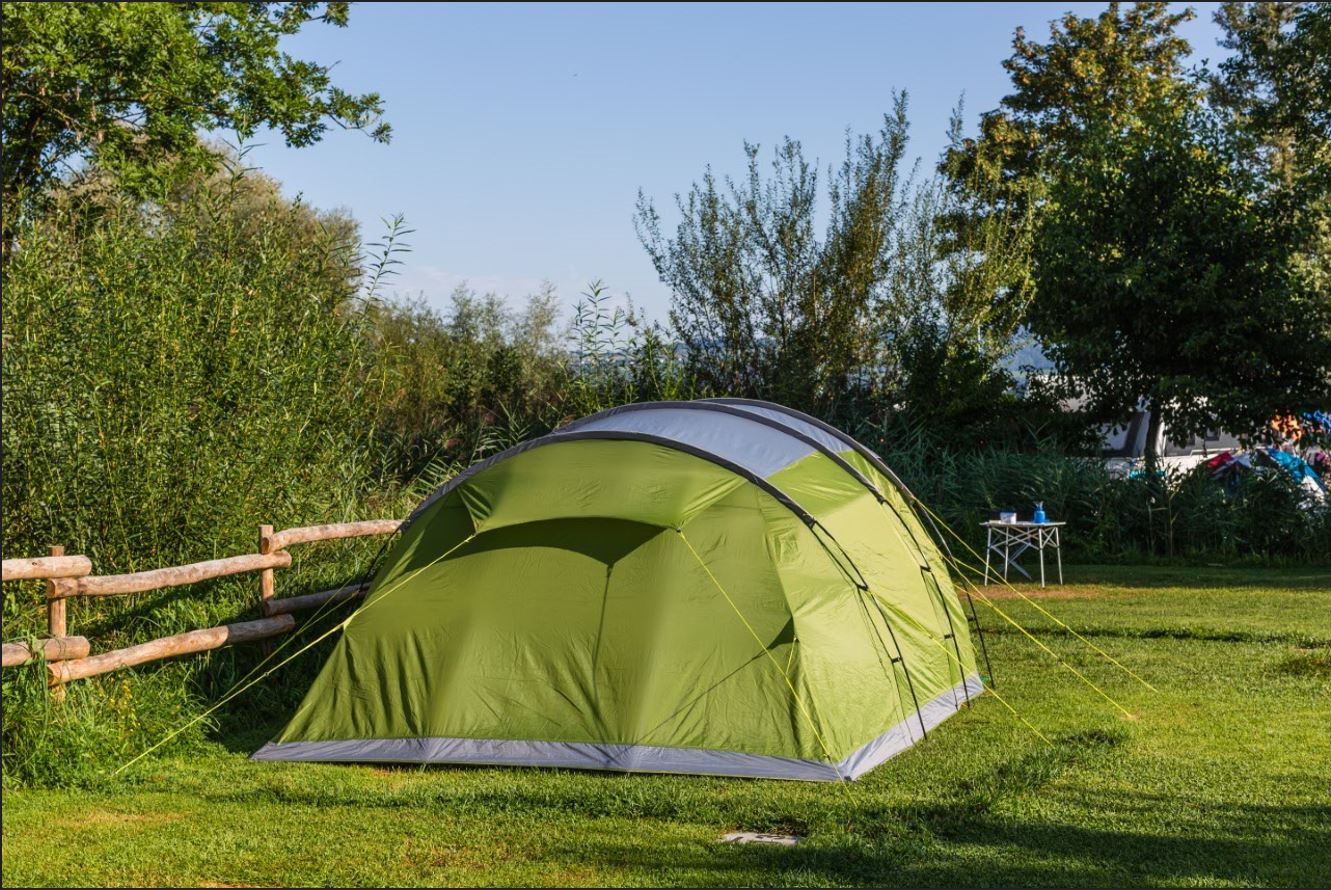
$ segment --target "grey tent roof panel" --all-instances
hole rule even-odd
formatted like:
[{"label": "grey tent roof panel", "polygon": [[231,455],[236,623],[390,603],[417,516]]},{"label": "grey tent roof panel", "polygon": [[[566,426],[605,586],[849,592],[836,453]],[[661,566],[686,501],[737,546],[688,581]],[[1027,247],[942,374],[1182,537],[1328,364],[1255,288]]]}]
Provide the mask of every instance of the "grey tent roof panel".
[{"label": "grey tent roof panel", "polygon": [[717,463],[758,482],[807,522],[813,521],[809,513],[765,480],[779,471],[815,453],[823,453],[880,499],[884,497],[872,483],[840,456],[849,449],[867,452],[859,443],[811,417],[774,404],[740,399],[706,399],[691,401],[640,402],[618,406],[578,420],[537,439],[525,442],[470,466],[436,490],[410,515],[408,523],[467,479],[493,465],[534,447],[587,438],[624,438],[672,446]]},{"label": "grey tent roof panel", "polygon": [[556,437],[564,433],[596,430],[645,434],[676,442],[714,454],[765,478],[814,453],[819,449],[782,430],[729,412],[699,410],[656,403],[647,410],[611,410],[574,423],[555,433]]},{"label": "grey tent roof panel", "polygon": [[805,435],[833,453],[843,452],[854,448],[851,443],[821,427],[785,411],[770,408],[764,405],[745,401],[716,399],[715,403],[729,406],[736,409],[773,420],[790,429]]},{"label": "grey tent roof panel", "polygon": [[711,462],[753,482],[797,515],[804,522],[811,525],[817,522],[812,515],[763,476],[747,467],[692,444],[642,431],[614,429],[587,429],[577,423],[558,431],[521,443],[466,468],[435,490],[411,513],[399,530],[400,534],[430,507],[470,478],[512,457],[539,447],[589,439],[636,441],[655,444],[681,451]]},{"label": "grey tent roof panel", "polygon": [[847,434],[816,418],[794,409],[779,404],[750,399],[734,398],[714,398],[701,401],[725,405],[731,408],[744,410],[759,416],[763,416],[780,423],[788,428],[801,430],[810,427],[820,430],[840,443],[833,453],[842,452],[848,449],[856,451],[887,477],[908,500],[917,500],[894,471],[890,469],[878,454]]}]

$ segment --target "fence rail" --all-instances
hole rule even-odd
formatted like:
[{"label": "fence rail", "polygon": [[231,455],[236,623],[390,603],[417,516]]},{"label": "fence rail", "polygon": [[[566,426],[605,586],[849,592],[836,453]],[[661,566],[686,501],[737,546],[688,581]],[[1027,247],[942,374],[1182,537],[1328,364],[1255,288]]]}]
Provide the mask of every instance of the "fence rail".
[{"label": "fence rail", "polygon": [[[296,625],[295,613],[358,598],[365,593],[369,585],[355,584],[330,590],[276,599],[274,570],[288,568],[293,560],[286,547],[312,542],[397,533],[403,520],[386,519],[292,528],[274,533],[272,525],[259,526],[259,552],[127,574],[93,576],[90,558],[80,555],[65,556],[61,546],[52,547],[51,556],[3,560],[3,581],[37,579],[46,580],[49,637],[37,641],[4,643],[3,666],[7,668],[41,660],[47,663],[48,680],[56,696],[61,697],[65,683],[148,662],[263,639],[292,631]],[[141,644],[93,655],[87,638],[67,635],[67,603],[72,598],[129,594],[186,585],[247,572],[260,572],[258,605],[264,617],[155,639]]]},{"label": "fence rail", "polygon": [[337,604],[363,596],[368,589],[368,584],[354,584],[340,588],[287,598],[269,600],[266,610],[269,615],[287,614],[319,607],[327,603]]},{"label": "fence rail", "polygon": [[59,579],[74,578],[89,575],[92,571],[91,561],[87,556],[77,555],[54,556],[20,559],[4,559],[0,565],[0,581],[33,579]]},{"label": "fence rail", "polygon": [[33,646],[26,642],[3,643],[3,667],[19,666],[35,660],[40,657],[48,661],[72,660],[88,656],[90,652],[89,640],[81,636],[68,636],[57,638],[47,638],[37,641]]},{"label": "fence rail", "polygon": [[402,520],[370,520],[359,522],[292,528],[268,536],[268,551],[279,551],[295,544],[363,536],[391,534],[397,531],[402,524]]},{"label": "fence rail", "polygon": [[122,668],[184,654],[206,651],[230,644],[254,641],[290,631],[295,628],[295,619],[290,614],[252,621],[236,623],[169,636],[133,646],[71,661],[56,662],[48,665],[48,671],[53,682],[62,684],[73,680],[82,679]]},{"label": "fence rail", "polygon": [[62,579],[54,581],[54,598],[119,595],[186,585],[221,577],[264,569],[290,567],[291,555],[285,551],[271,554],[250,554],[134,573],[102,576],[88,576],[75,579]]}]

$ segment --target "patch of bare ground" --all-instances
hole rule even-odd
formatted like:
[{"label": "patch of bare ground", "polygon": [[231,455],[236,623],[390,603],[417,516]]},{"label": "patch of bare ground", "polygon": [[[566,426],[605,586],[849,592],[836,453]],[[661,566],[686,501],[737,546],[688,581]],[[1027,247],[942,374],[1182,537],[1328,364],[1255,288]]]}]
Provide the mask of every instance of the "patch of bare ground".
[{"label": "patch of bare ground", "polygon": [[1003,585],[977,586],[980,593],[992,600],[1004,600],[1019,599],[1023,596],[1033,599],[1072,599],[1104,597],[1110,592],[1105,586],[1082,585],[1050,586],[1044,588],[1021,586],[1014,589]]}]

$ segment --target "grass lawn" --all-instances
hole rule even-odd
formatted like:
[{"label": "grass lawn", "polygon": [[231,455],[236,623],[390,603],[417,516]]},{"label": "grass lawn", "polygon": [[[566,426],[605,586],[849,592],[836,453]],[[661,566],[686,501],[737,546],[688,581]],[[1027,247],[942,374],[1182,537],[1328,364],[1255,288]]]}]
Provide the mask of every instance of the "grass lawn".
[{"label": "grass lawn", "polygon": [[[1042,593],[1040,603],[1159,688],[1154,694],[1113,668],[1026,603],[1009,595],[998,604],[1136,715],[1131,721],[980,605],[1000,694],[1055,743],[1048,747],[989,695],[932,732],[928,741],[850,785],[457,767],[403,768],[247,762],[246,755],[274,731],[220,739],[209,751],[150,760],[102,790],[6,790],[3,803],[3,880],[6,885],[592,885],[1177,885],[1324,885],[1331,880],[1331,573],[1325,571],[1130,567],[1068,567],[1068,587]],[[719,835],[733,829],[790,832],[805,838],[796,848],[720,845]]]}]

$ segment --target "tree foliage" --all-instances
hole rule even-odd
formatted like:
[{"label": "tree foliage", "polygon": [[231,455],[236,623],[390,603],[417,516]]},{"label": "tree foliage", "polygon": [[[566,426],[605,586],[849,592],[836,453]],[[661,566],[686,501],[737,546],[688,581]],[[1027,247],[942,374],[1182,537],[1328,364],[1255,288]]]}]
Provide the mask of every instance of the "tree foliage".
[{"label": "tree foliage", "polygon": [[1250,3],[1228,2],[1215,15],[1226,34],[1221,44],[1233,52],[1210,78],[1213,102],[1226,121],[1237,159],[1255,175],[1255,194],[1266,210],[1282,226],[1284,239],[1294,246],[1294,264],[1307,285],[1331,301],[1331,6],[1321,2]]},{"label": "tree foliage", "polygon": [[295,58],[280,49],[280,41],[313,21],[346,26],[348,3],[14,3],[3,3],[3,62],[0,68],[0,130],[4,145],[2,189],[7,234],[21,207],[17,201],[86,160],[117,173],[129,185],[149,174],[162,159],[200,160],[205,150],[197,140],[198,130],[233,129],[244,139],[265,126],[279,130],[289,146],[304,146],[320,140],[330,125],[366,130],[375,140],[388,141],[391,129],[381,120],[382,102],[377,94],[354,95],[332,84],[329,66]]},{"label": "tree foliage", "polygon": [[1020,296],[1008,302],[1023,309],[1035,295],[1030,250],[993,252],[974,248],[1000,238],[1030,247],[1036,221],[1046,207],[1050,170],[1067,158],[1076,157],[1091,134],[1128,133],[1141,128],[1145,118],[1184,113],[1200,101],[1200,92],[1181,77],[1190,47],[1176,32],[1178,25],[1194,17],[1190,9],[1171,11],[1165,3],[1138,3],[1126,9],[1113,2],[1099,16],[1083,18],[1069,12],[1050,24],[1048,41],[1041,43],[1017,27],[1011,56],[1002,62],[1014,88],[996,108],[981,114],[977,136],[964,137],[958,119],[953,126],[951,142],[938,166],[952,198],[940,222],[952,239],[951,249],[961,251],[973,264],[972,275],[983,275],[995,290]]},{"label": "tree foliage", "polygon": [[1226,1],[1214,15],[1224,34],[1220,44],[1231,52],[1209,79],[1214,102],[1233,116],[1234,131],[1251,142],[1247,150],[1278,183],[1291,184],[1302,177],[1316,174],[1324,190],[1331,161],[1331,8],[1323,3],[1297,2],[1247,3]]},{"label": "tree foliage", "polygon": [[436,459],[463,463],[487,455],[487,432],[512,417],[521,418],[511,432],[519,439],[542,430],[552,422],[550,405],[566,378],[566,362],[557,339],[555,298],[550,287],[529,298],[523,312],[512,312],[497,294],[479,294],[463,285],[453,291],[447,311],[441,312],[422,300],[375,300],[365,308],[374,360],[389,380],[376,425],[382,464],[379,474],[388,480],[411,478]]},{"label": "tree foliage", "polygon": [[1261,432],[1276,415],[1323,406],[1331,373],[1331,305],[1295,272],[1291,247],[1280,228],[1249,196],[1250,185],[1242,168],[1226,162],[1220,139],[1206,140],[1203,127],[1174,118],[1148,130],[1099,137],[1076,159],[1062,164],[1051,188],[1051,208],[1043,217],[1034,256],[1038,291],[1029,319],[1057,364],[1089,396],[1092,409],[1116,421],[1145,398],[1155,423],[1191,436],[1222,427],[1245,435]]},{"label": "tree foliage", "polygon": [[999,108],[981,114],[978,138],[956,141],[944,160],[943,169],[956,182],[1026,180],[1062,158],[1075,155],[1089,135],[1136,130],[1165,112],[1180,114],[1200,101],[1200,91],[1182,76],[1191,45],[1176,33],[1179,25],[1195,17],[1191,9],[1172,11],[1165,2],[1137,3],[1125,10],[1116,1],[1097,17],[1083,18],[1069,12],[1050,24],[1048,43],[1028,38],[1024,28],[1016,28],[1012,55],[1002,62],[1014,89],[1000,101]]},{"label": "tree foliage", "polygon": [[677,204],[680,219],[672,236],[664,235],[656,205],[640,195],[637,231],[661,278],[672,292],[671,325],[700,384],[719,392],[774,399],[841,421],[878,420],[898,410],[912,410],[935,420],[975,420],[1002,400],[1012,381],[998,364],[1009,351],[1031,290],[1023,276],[1031,231],[1028,214],[1019,208],[958,232],[942,224],[969,198],[935,180],[920,181],[903,168],[907,144],[906,99],[900,95],[878,134],[847,137],[844,159],[822,178],[797,141],[788,138],[779,145],[765,174],[757,146],[746,143],[747,175],[743,180],[719,179],[709,170]]},{"label": "tree foliage", "polygon": [[[1028,322],[1058,366],[1064,385],[1088,395],[1090,407],[1104,419],[1120,419],[1147,399],[1155,429],[1165,420],[1183,432],[1225,427],[1242,435],[1258,435],[1275,415],[1314,406],[1328,383],[1328,298],[1325,284],[1325,194],[1305,175],[1295,189],[1278,188],[1255,154],[1283,141],[1315,159],[1316,114],[1291,111],[1317,65],[1304,50],[1315,43],[1319,15],[1291,7],[1250,9],[1234,3],[1222,10],[1236,54],[1209,83],[1184,67],[1189,48],[1176,29],[1193,14],[1159,3],[1138,3],[1126,10],[1115,4],[1093,19],[1069,14],[1052,24],[1048,41],[1034,42],[1018,29],[1012,56],[1005,62],[1014,90],[982,118],[979,138],[955,142],[943,165],[955,190],[973,199],[949,225],[960,234],[1018,206],[1032,206],[1037,226],[1030,273],[1035,286]],[[1009,185],[1010,191],[984,194],[984,183]],[[1148,461],[1154,459],[1155,435],[1148,435]],[[1214,114],[1222,102],[1229,104],[1227,119]]]},{"label": "tree foliage", "polygon": [[[829,411],[848,395],[871,385],[875,352],[874,303],[881,298],[893,245],[894,229],[902,213],[901,166],[907,142],[906,99],[902,95],[878,134],[847,139],[845,156],[838,170],[828,170],[826,190],[820,189],[818,169],[805,158],[799,142],[788,138],[776,148],[769,176],[764,177],[757,145],[746,143],[747,175],[742,181],[719,180],[709,171],[677,204],[681,219],[672,238],[663,235],[659,213],[651,201],[640,194],[637,221],[639,235],[660,276],[672,291],[671,324],[703,380],[720,391],[751,395],[760,394]],[[831,207],[821,236],[814,219],[822,198]]]},{"label": "tree foliage", "polygon": [[273,182],[238,169],[201,178],[193,187],[151,203],[105,190],[63,192],[20,228],[23,246],[3,269],[4,468],[5,544],[16,552],[37,552],[56,539],[106,565],[130,569],[212,556],[214,548],[248,547],[256,515],[280,522],[321,512],[337,515],[369,434],[361,413],[381,388],[367,359],[360,314],[355,311],[357,245],[345,220],[283,199]]}]

